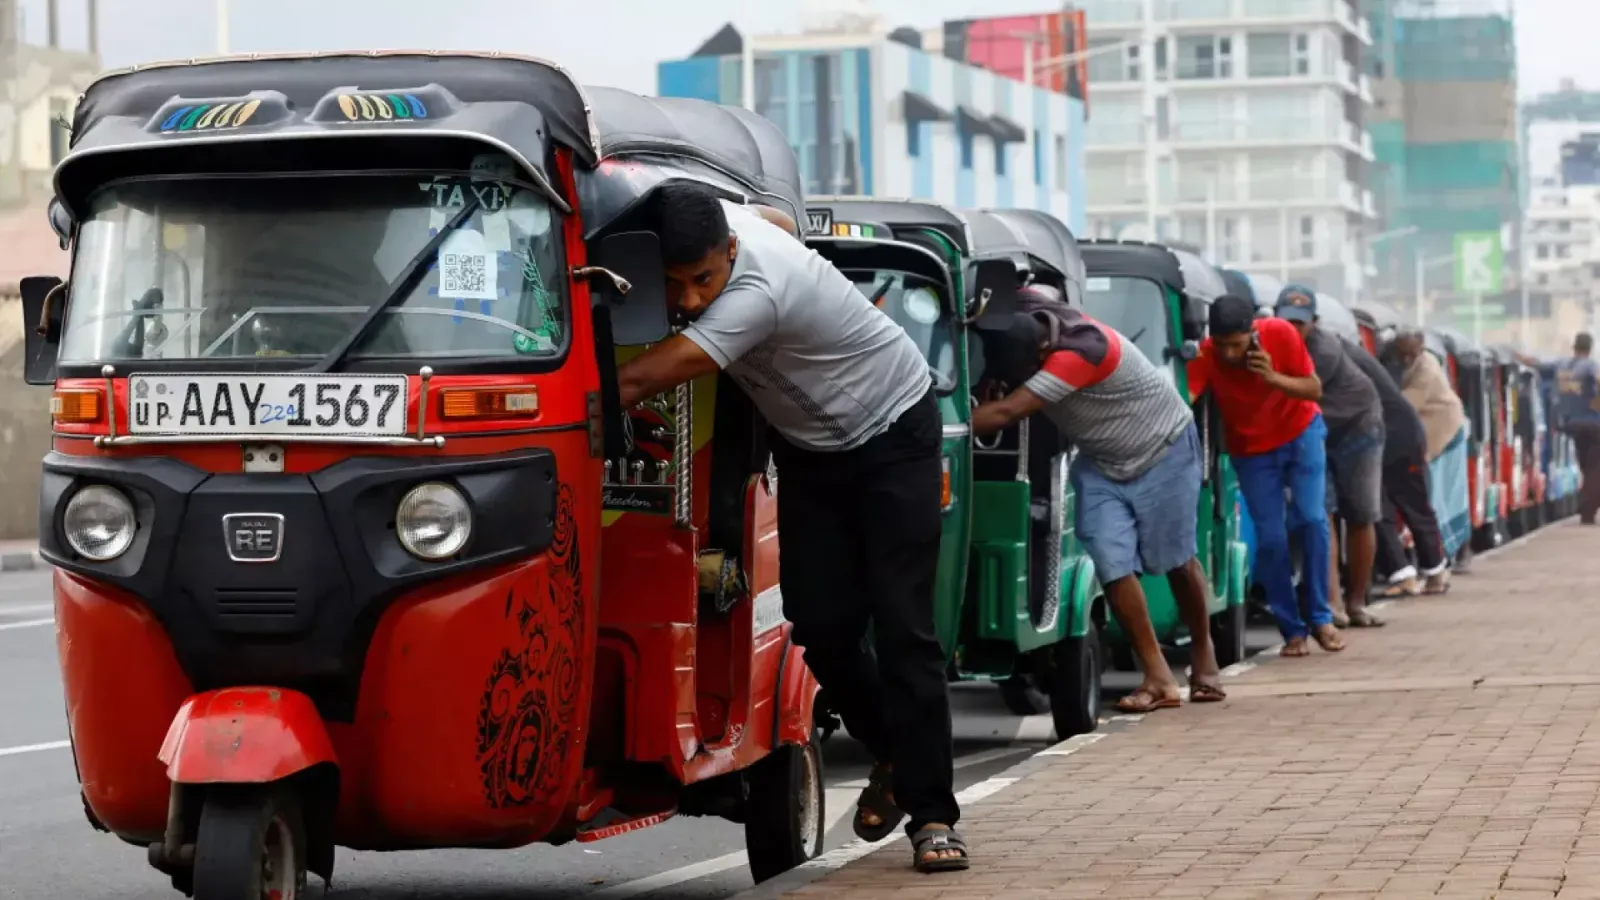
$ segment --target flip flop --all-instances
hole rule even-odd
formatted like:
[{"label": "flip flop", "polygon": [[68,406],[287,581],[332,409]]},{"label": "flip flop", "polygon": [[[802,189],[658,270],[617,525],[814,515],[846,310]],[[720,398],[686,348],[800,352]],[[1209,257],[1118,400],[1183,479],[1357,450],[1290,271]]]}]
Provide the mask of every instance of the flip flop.
[{"label": "flip flop", "polygon": [[1351,626],[1358,628],[1372,628],[1383,627],[1387,624],[1384,620],[1374,615],[1365,609],[1361,609],[1351,614]]},{"label": "flip flop", "polygon": [[[906,816],[890,799],[890,789],[892,782],[892,771],[885,767],[879,766],[874,768],[868,780],[868,785],[859,795],[853,825],[854,832],[860,839],[873,843],[882,840],[892,834]],[[867,825],[863,818],[862,812],[869,812],[881,820],[875,825]]]},{"label": "flip flop", "polygon": [[1289,658],[1304,658],[1310,655],[1307,638],[1302,637],[1287,641],[1279,651],[1279,656]]},{"label": "flip flop", "polygon": [[[1182,705],[1181,697],[1161,697],[1151,691],[1144,688],[1138,688],[1122,698],[1116,704],[1116,709],[1120,712],[1127,714],[1142,714],[1161,709],[1176,708]],[[1135,698],[1145,698],[1145,702],[1141,703]]]},{"label": "flip flop", "polygon": [[1320,629],[1311,636],[1324,652],[1333,653],[1341,652],[1347,648],[1337,630],[1329,632]]},{"label": "flip flop", "polygon": [[[916,871],[926,874],[968,870],[971,863],[968,847],[959,833],[952,829],[922,828],[910,836],[913,847],[913,866]],[[959,856],[924,859],[927,853],[948,850],[958,851]]]},{"label": "flip flop", "polygon": [[1370,596],[1376,599],[1400,599],[1418,596],[1423,593],[1422,588],[1408,589],[1403,583],[1391,585],[1381,590],[1372,592]]},{"label": "flip flop", "polygon": [[1191,673],[1189,689],[1189,702],[1194,703],[1211,703],[1220,702],[1226,699],[1227,695],[1224,689],[1217,684],[1202,682],[1197,682]]}]

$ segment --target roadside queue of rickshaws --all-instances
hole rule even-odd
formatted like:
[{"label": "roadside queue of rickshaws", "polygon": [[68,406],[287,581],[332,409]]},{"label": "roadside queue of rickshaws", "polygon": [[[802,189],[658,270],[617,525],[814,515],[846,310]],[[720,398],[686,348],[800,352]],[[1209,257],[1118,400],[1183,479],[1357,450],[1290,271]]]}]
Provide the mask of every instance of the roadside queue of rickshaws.
[{"label": "roadside queue of rickshaws", "polygon": [[[148,65],[103,75],[84,93],[49,218],[73,262],[70,277],[23,280],[27,382],[53,386],[54,447],[44,460],[40,552],[55,568],[58,639],[75,768],[88,824],[140,848],[181,893],[204,899],[301,896],[308,872],[331,879],[336,847],[387,850],[596,842],[690,814],[743,823],[751,872],[761,882],[820,854],[825,820],[821,742],[838,724],[791,638],[778,586],[777,485],[759,414],[727,375],[712,375],[623,410],[615,367],[675,329],[647,204],[660,185],[682,179],[806,223],[806,241],[903,327],[928,357],[944,422],[944,522],[935,615],[953,681],[992,681],[1015,714],[1051,713],[1061,739],[1098,727],[1102,671],[1133,659],[1074,530],[1073,449],[1042,415],[987,438],[971,434],[971,408],[1009,383],[984,360],[1015,357],[1017,291],[1042,283],[1123,333],[1183,391],[1215,298],[1231,290],[1270,304],[1279,286],[1152,242],[1081,241],[1047,213],[856,197],[801,197],[798,160],[777,126],[743,109],[579,86],[558,66],[503,54],[393,52],[234,57]],[[1439,330],[1428,345],[1444,359],[1472,419],[1475,520],[1485,545],[1570,512],[1577,479],[1570,441],[1548,432],[1549,369]],[[1250,532],[1212,403],[1194,407],[1206,458],[1197,532],[1219,664],[1243,659]],[[1176,648],[1190,638],[1163,577],[1144,580],[1157,637]],[[1381,354],[1385,325],[1323,297],[1327,326]]]}]

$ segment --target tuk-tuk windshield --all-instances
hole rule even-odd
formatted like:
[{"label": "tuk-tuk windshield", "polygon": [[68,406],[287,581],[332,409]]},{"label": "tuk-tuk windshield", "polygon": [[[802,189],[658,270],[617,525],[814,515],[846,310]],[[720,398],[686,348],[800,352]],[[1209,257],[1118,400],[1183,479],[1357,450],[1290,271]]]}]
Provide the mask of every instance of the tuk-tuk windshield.
[{"label": "tuk-tuk windshield", "polygon": [[954,390],[957,384],[958,368],[953,332],[953,322],[947,313],[944,299],[931,281],[917,274],[888,270],[871,270],[849,269],[844,273],[856,284],[857,288],[902,327],[922,351],[929,364],[936,392],[946,393]]},{"label": "tuk-tuk windshield", "polygon": [[1091,317],[1115,329],[1127,338],[1161,371],[1170,379],[1174,375],[1165,363],[1169,337],[1169,312],[1164,288],[1155,281],[1136,277],[1114,276],[1092,276],[1087,279],[1084,297],[1084,311]]},{"label": "tuk-tuk windshield", "polygon": [[328,176],[287,175],[240,178],[134,179],[109,185],[93,198],[79,233],[61,353],[63,362],[139,359],[169,360],[323,356],[335,348],[360,322],[367,308],[391,291],[406,267],[465,204],[478,205],[449,234],[423,278],[395,302],[349,357],[553,356],[566,347],[566,319],[560,219],[532,188],[472,174],[357,173]]}]

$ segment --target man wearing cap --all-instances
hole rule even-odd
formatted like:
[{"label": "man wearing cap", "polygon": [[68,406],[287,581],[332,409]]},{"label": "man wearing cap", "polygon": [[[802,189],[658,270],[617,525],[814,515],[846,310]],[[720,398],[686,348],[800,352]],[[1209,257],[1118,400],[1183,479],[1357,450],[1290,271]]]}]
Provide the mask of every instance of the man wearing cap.
[{"label": "man wearing cap", "polygon": [[1337,513],[1345,521],[1347,567],[1342,618],[1336,596],[1331,596],[1337,619],[1344,618],[1352,626],[1369,627],[1383,624],[1364,608],[1371,585],[1376,548],[1375,524],[1382,512],[1382,469],[1385,432],[1381,402],[1376,386],[1348,355],[1346,342],[1317,326],[1317,299],[1314,291],[1301,285],[1288,285],[1280,292],[1276,306],[1276,316],[1291,323],[1302,336],[1323,387],[1320,404],[1327,429],[1328,514]]},{"label": "man wearing cap", "polygon": [[1557,369],[1558,411],[1561,427],[1574,439],[1582,476],[1579,499],[1580,524],[1594,526],[1600,507],[1600,367],[1591,356],[1593,339],[1589,333],[1580,333],[1575,338],[1572,356],[1560,362]]}]

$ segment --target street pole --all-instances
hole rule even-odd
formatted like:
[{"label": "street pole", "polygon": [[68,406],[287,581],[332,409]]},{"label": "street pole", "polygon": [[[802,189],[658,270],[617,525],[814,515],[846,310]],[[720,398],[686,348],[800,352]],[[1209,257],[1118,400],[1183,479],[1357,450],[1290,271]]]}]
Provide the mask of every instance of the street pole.
[{"label": "street pole", "polygon": [[1422,328],[1425,324],[1425,273],[1426,267],[1420,243],[1413,245],[1415,287],[1416,325]]},{"label": "street pole", "polygon": [[1474,321],[1474,339],[1477,344],[1481,346],[1483,342],[1483,327],[1482,292],[1474,292],[1473,297]]}]

